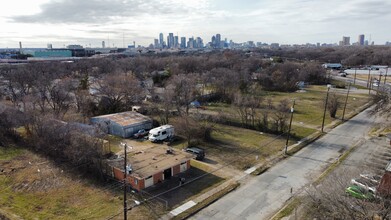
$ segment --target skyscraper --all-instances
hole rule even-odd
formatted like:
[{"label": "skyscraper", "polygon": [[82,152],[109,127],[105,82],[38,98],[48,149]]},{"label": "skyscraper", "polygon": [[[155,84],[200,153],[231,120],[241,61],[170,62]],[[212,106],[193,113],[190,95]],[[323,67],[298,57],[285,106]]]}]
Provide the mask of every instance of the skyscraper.
[{"label": "skyscraper", "polygon": [[169,33],[168,38],[168,43],[167,41],[168,47],[169,48],[173,48],[174,46],[174,37],[173,33]]},{"label": "skyscraper", "polygon": [[181,37],[180,49],[181,48],[186,48],[186,37]]},{"label": "skyscraper", "polygon": [[212,48],[216,48],[216,37],[213,35],[211,39],[211,44]]},{"label": "skyscraper", "polygon": [[216,48],[221,48],[221,35],[220,34],[216,34]]},{"label": "skyscraper", "polygon": [[364,45],[365,40],[365,36],[366,35],[362,34],[358,36],[358,44],[362,46]]},{"label": "skyscraper", "polygon": [[188,48],[194,48],[194,39],[193,37],[189,38],[188,43],[187,49]]},{"label": "skyscraper", "polygon": [[154,39],[154,48],[159,48],[160,47],[159,40],[158,39]]},{"label": "skyscraper", "polygon": [[199,48],[203,48],[204,47],[203,42],[203,40],[199,37],[197,37],[196,40],[196,47]]},{"label": "skyscraper", "polygon": [[164,36],[163,38],[163,33],[160,33],[159,35],[159,39],[160,47],[163,48],[164,44],[164,38],[163,40]]},{"label": "skyscraper", "polygon": [[350,37],[343,36],[342,42],[343,46],[349,46],[350,44]]},{"label": "skyscraper", "polygon": [[179,46],[179,40],[178,36],[175,36],[174,39],[174,48],[178,48]]}]

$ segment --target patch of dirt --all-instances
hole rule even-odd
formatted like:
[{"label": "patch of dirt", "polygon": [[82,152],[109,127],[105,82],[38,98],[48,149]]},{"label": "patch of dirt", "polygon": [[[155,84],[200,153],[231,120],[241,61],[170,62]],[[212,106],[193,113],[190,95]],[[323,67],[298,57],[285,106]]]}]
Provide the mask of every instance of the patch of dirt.
[{"label": "patch of dirt", "polygon": [[63,176],[63,170],[57,167],[49,161],[31,153],[28,152],[24,154],[7,161],[0,161],[0,175],[4,175],[8,178],[10,182],[10,186],[14,191],[27,192],[43,192],[66,185],[67,183],[66,178],[61,178],[65,176]]}]

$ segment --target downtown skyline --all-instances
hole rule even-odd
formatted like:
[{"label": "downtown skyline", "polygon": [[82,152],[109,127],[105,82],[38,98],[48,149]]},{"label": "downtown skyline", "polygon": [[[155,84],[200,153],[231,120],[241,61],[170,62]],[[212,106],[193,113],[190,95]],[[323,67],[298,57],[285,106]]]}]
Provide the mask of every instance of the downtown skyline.
[{"label": "downtown skyline", "polygon": [[79,44],[84,46],[99,47],[104,40],[108,46],[126,47],[135,41],[136,45],[149,46],[160,33],[173,33],[177,36],[192,37],[200,37],[208,43],[213,35],[220,33],[229,40],[236,42],[245,42],[249,41],[271,43],[290,44],[321,43],[339,43],[341,36],[350,36],[355,40],[359,34],[363,34],[379,45],[391,40],[391,34],[387,27],[387,21],[391,20],[391,2],[384,0],[373,2],[358,0],[331,0],[326,2],[319,0],[284,0],[276,2],[271,0],[226,1],[220,0],[153,0],[149,1],[127,0],[115,1],[93,0],[80,1],[72,0],[38,0],[34,1],[17,0],[4,2],[0,10],[0,48],[13,47],[18,47],[21,40],[24,47],[44,47],[48,44],[58,47],[71,44]]}]

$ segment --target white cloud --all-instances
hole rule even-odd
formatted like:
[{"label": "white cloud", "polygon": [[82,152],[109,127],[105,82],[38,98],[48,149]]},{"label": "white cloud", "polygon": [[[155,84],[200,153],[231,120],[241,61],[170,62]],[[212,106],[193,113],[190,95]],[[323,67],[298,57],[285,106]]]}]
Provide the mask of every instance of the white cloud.
[{"label": "white cloud", "polygon": [[101,41],[110,38],[111,42],[122,46],[123,35],[127,43],[134,41],[140,44],[147,45],[162,31],[165,35],[170,32],[177,33],[181,36],[202,36],[205,42],[209,41],[212,35],[220,32],[223,38],[227,37],[236,41],[245,41],[250,40],[266,42],[294,43],[319,42],[337,42],[344,35],[355,39],[358,34],[371,34],[377,42],[382,43],[390,40],[390,32],[387,28],[391,19],[391,2],[387,0],[327,0],[245,0],[241,1],[227,0],[84,0],[13,0],[6,3],[4,7],[0,7],[0,25],[2,29],[0,36],[0,47],[17,46],[17,42],[21,40],[32,46],[39,45],[43,46],[50,42],[56,41],[66,44],[68,38],[69,43],[88,42],[99,45]]}]

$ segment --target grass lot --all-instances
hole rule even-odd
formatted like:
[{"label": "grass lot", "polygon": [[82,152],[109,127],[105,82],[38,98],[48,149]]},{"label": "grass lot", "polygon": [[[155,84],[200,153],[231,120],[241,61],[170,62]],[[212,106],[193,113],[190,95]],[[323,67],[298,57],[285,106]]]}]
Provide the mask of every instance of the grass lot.
[{"label": "grass lot", "polygon": [[[3,170],[0,174],[0,212],[6,215],[12,213],[23,219],[105,219],[121,211],[122,203],[122,191],[117,187],[109,189],[108,185],[103,186],[92,181],[77,175],[69,173],[58,167],[50,161],[26,150],[23,150],[12,147],[8,150],[0,146],[0,166]],[[149,213],[142,207],[134,210],[135,216],[139,213]],[[133,219],[142,219],[140,214],[140,218]]]},{"label": "grass lot", "polygon": [[[215,141],[211,144],[205,144],[207,155],[211,156],[217,160],[230,166],[233,166],[239,169],[246,169],[260,162],[270,155],[274,154],[283,149],[285,145],[285,136],[277,136],[252,130],[222,125],[217,125],[217,130],[212,133],[212,137]],[[292,139],[290,143],[293,143]]]},{"label": "grass lot", "polygon": [[[253,130],[230,126],[216,124],[216,131],[212,132],[212,137],[215,141],[211,143],[204,143],[208,155],[219,162],[226,163],[240,169],[246,169],[261,161],[266,157],[275,154],[284,148],[286,139],[286,135],[280,136],[263,133]],[[327,91],[326,86],[309,86],[305,91],[292,93],[270,92],[265,92],[261,94],[265,99],[270,98],[275,106],[281,100],[286,99],[291,100],[295,98],[296,102],[291,134],[292,134],[289,144],[293,144],[297,141],[319,130],[322,124],[324,101]],[[235,108],[228,104],[224,103],[212,103],[207,106],[207,111],[203,111],[207,114],[222,112],[234,122],[239,121]],[[369,95],[351,92],[349,96],[346,108],[345,117],[359,108],[368,102]],[[331,88],[330,93],[336,93],[339,98],[341,105],[337,112],[336,119],[332,119],[326,111],[325,125],[329,124],[334,120],[341,120],[347,90],[343,89]],[[270,113],[270,119],[274,113]],[[262,112],[262,109],[257,110]]]},{"label": "grass lot", "polygon": [[[264,92],[260,95],[265,99],[271,98],[274,105],[276,105],[280,101],[284,99],[292,100],[295,99],[295,110],[293,122],[300,123],[300,124],[296,126],[296,135],[299,137],[307,136],[310,131],[306,129],[299,129],[299,127],[316,129],[320,127],[322,123],[324,102],[327,90],[325,86],[311,86],[306,88],[304,92],[285,93],[279,92]],[[219,112],[223,112],[230,117],[232,121],[239,122],[238,116],[235,108],[228,104],[222,103],[212,103],[206,107],[208,111]],[[368,102],[368,94],[359,94],[350,92],[345,114],[348,114]],[[337,113],[337,118],[341,118],[347,90],[345,89],[338,89],[332,88],[329,93],[336,93],[339,97],[341,105]],[[333,119],[326,112],[325,125],[331,123]],[[257,112],[263,111],[261,108]],[[271,113],[269,117],[273,117]]]}]

